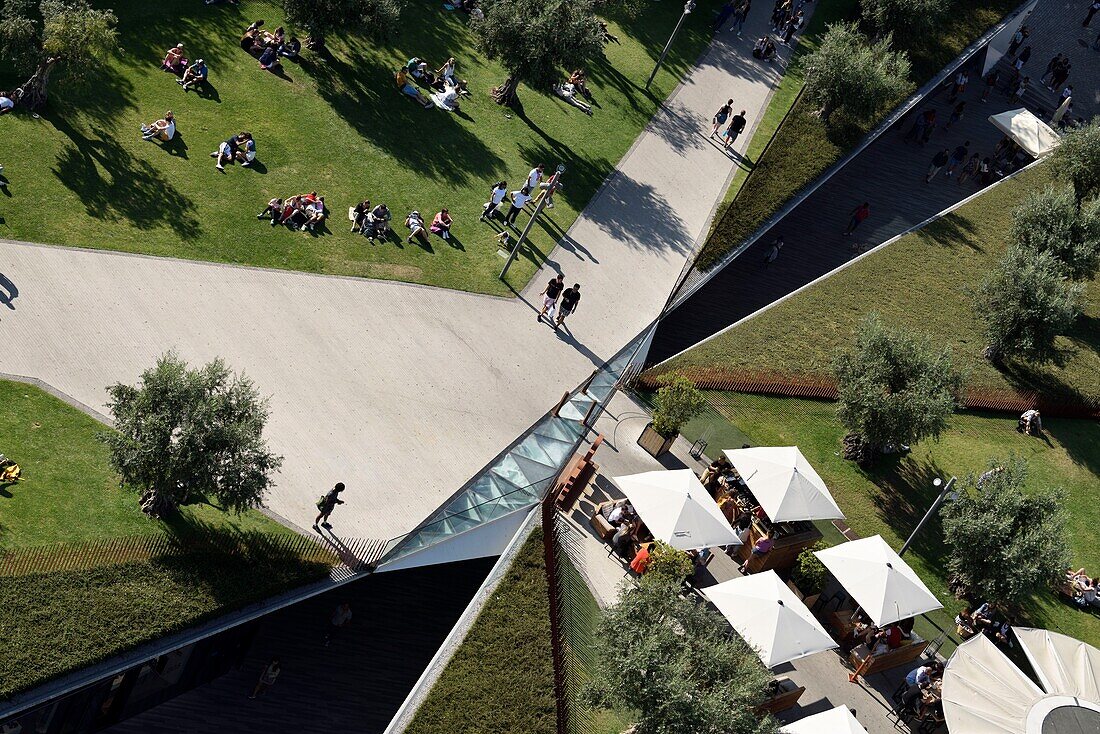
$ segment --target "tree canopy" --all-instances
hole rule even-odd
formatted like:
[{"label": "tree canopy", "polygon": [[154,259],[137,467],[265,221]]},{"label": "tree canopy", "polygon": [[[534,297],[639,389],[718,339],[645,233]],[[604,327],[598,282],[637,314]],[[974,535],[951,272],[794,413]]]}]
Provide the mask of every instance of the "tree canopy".
[{"label": "tree canopy", "polygon": [[603,52],[603,33],[593,0],[496,0],[485,10],[485,18],[474,23],[479,49],[489,58],[501,62],[509,76],[494,92],[494,97],[502,104],[513,102],[518,84],[522,82],[534,87],[545,88],[561,79],[563,70],[581,66]]},{"label": "tree canopy", "polygon": [[1051,252],[1029,250],[1013,244],[984,280],[976,293],[975,312],[984,321],[987,345],[983,353],[992,360],[998,361],[1006,357],[1020,356],[1040,363],[1052,361],[1057,357],[1056,337],[1067,331],[1079,314],[1083,285],[1071,283],[1063,273],[1062,265]]},{"label": "tree canopy", "polygon": [[892,33],[897,36],[907,38],[916,38],[931,28],[943,14],[947,6],[946,0],[861,0],[862,17],[877,37],[885,37]]},{"label": "tree canopy", "polygon": [[759,717],[754,710],[764,700],[766,686],[772,677],[752,650],[739,638],[730,634],[726,621],[712,609],[680,595],[678,581],[665,580],[624,588],[617,603],[604,613],[596,640],[598,665],[587,692],[589,700],[596,705],[637,711],[637,734],[771,734],[778,730],[771,716]]},{"label": "tree canopy", "polygon": [[170,515],[183,502],[212,498],[224,508],[239,513],[260,503],[283,459],[269,451],[262,434],[268,416],[267,401],[261,398],[250,379],[232,373],[220,359],[193,370],[177,354],[169,353],[160,357],[154,367],[143,372],[138,385],[115,384],[107,388],[116,430],[101,435],[110,450],[112,464],[122,478],[123,484],[140,490],[142,510],[155,518]]},{"label": "tree canopy", "polygon": [[705,398],[692,381],[680,374],[674,374],[664,379],[665,385],[658,390],[654,399],[653,426],[655,431],[666,438],[676,435],[685,423],[704,409],[706,404]]},{"label": "tree canopy", "polygon": [[1059,188],[1049,188],[1036,192],[1013,212],[1013,238],[1021,247],[1039,252],[1050,252],[1059,262],[1069,279],[1080,281],[1093,279],[1100,261],[1100,200],[1093,200],[1078,207],[1073,189],[1068,186]]},{"label": "tree canopy", "polygon": [[346,28],[356,28],[375,38],[387,38],[397,31],[405,0],[283,0],[282,5],[288,23],[303,28],[308,33],[307,44],[315,50],[323,47],[325,37],[334,32]]},{"label": "tree canopy", "polygon": [[827,121],[835,110],[841,109],[857,117],[869,116],[901,97],[907,91],[910,66],[906,53],[891,50],[892,37],[888,34],[873,43],[860,31],[855,23],[837,23],[829,26],[818,48],[804,57],[805,92],[811,102],[820,105],[820,116]]},{"label": "tree canopy", "polygon": [[117,18],[111,10],[95,10],[84,0],[0,0],[0,57],[11,61],[18,72],[31,75],[13,94],[16,101],[32,109],[40,107],[46,102],[49,82],[55,67],[65,82],[81,81],[102,74],[101,64],[117,46]]},{"label": "tree canopy", "polygon": [[1062,136],[1059,144],[1050,157],[1050,165],[1055,175],[1072,183],[1078,201],[1100,194],[1100,121],[1094,121],[1085,126],[1071,129]]},{"label": "tree canopy", "polygon": [[938,437],[947,426],[962,387],[962,376],[953,369],[950,348],[934,349],[926,338],[918,338],[906,332],[887,328],[873,312],[862,323],[856,333],[854,348],[837,354],[833,366],[838,385],[839,420],[853,433],[858,435],[873,450],[880,451],[891,445],[910,444],[927,437]]},{"label": "tree canopy", "polygon": [[941,510],[945,541],[949,549],[948,568],[955,580],[975,599],[996,600],[1012,606],[1018,605],[1032,593],[1041,590],[1062,575],[1069,563],[1066,547],[1066,516],[1062,506],[1061,489],[1024,490],[1028,467],[1022,460],[1010,458],[991,462],[989,471],[978,477],[969,477],[957,500],[944,504]]}]

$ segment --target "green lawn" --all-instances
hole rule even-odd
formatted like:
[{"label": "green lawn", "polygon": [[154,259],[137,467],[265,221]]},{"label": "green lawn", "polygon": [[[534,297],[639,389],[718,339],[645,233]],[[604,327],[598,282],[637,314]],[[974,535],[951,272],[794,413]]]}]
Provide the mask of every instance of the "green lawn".
[{"label": "green lawn", "polygon": [[[1100,549],[1096,542],[1096,528],[1100,523],[1100,508],[1096,501],[1096,490],[1100,483],[1100,425],[1096,421],[1044,419],[1048,442],[1015,432],[1015,417],[967,412],[952,417],[950,428],[939,442],[925,441],[913,446],[909,455],[884,459],[869,472],[839,457],[840,441],[845,431],[835,419],[835,403],[728,393],[707,392],[712,409],[683,428],[682,434],[689,440],[708,438],[708,455],[715,456],[720,450],[743,445],[798,445],[829,487],[851,526],[862,537],[880,534],[896,549],[901,546],[935,497],[932,478],[962,477],[985,470],[989,460],[1014,454],[1028,462],[1030,487],[1063,487],[1066,491],[1071,553],[1074,565],[1100,571]],[[947,609],[931,616],[943,627],[954,629],[951,620],[962,604],[948,592],[942,569],[944,550],[941,525],[935,520],[925,530],[905,557]],[[1051,593],[1034,600],[1026,610],[1032,623],[1100,645],[1100,617],[1068,605]]]},{"label": "green lawn", "polygon": [[1052,184],[1046,166],[1037,167],[991,190],[947,216],[848,267],[820,283],[675,359],[666,369],[688,371],[698,368],[734,374],[743,370],[798,375],[827,372],[834,353],[852,342],[852,333],[867,312],[876,309],[887,324],[930,335],[937,343],[951,345],[956,365],[969,373],[969,385],[993,390],[1036,389],[1058,394],[1075,391],[1100,399],[1100,281],[1088,283],[1085,312],[1069,335],[1058,338],[1065,355],[1064,363],[1041,367],[1013,362],[1002,372],[981,357],[983,325],[973,310],[971,293],[1003,252],[1011,225],[1010,212],[1030,193]]},{"label": "green lawn", "polygon": [[[888,113],[887,109],[873,119],[857,120],[838,112],[826,126],[815,113],[815,106],[800,98],[777,131],[770,149],[758,160],[750,155],[755,164],[751,186],[741,188],[733,202],[716,222],[697,259],[697,266],[706,269],[743,241],[792,197],[845,155]],[[1018,6],[1017,0],[954,0],[935,29],[915,39],[899,40],[894,47],[908,52],[912,67],[910,93],[930,79],[986,30]],[[855,16],[855,4],[845,0],[837,0],[837,4],[829,7],[830,20]],[[813,30],[814,19],[807,31]]]},{"label": "green lawn", "polygon": [[[502,265],[493,228],[476,220],[491,183],[502,178],[517,189],[534,163],[567,166],[557,205],[533,232],[537,253],[525,253],[510,273],[510,285],[520,288],[571,223],[708,41],[711,12],[719,0],[708,0],[688,19],[650,93],[642,87],[682,8],[676,3],[650,3],[636,20],[609,24],[622,43],[608,45],[605,58],[589,65],[590,86],[599,106],[591,118],[550,94],[520,87],[521,110],[496,106],[487,91],[505,77],[502,68],[479,56],[464,14],[444,11],[439,2],[410,4],[395,39],[380,44],[355,35],[330,39],[331,55],[323,59],[306,51],[300,64],[286,63],[283,78],[259,70],[256,61],[238,47],[238,35],[256,17],[278,26],[282,16],[276,5],[254,1],[206,6],[195,0],[104,0],[120,17],[121,49],[95,88],[80,93],[57,89],[40,120],[22,112],[0,118],[0,159],[11,182],[9,200],[0,198],[0,237],[287,269],[395,279],[497,294],[509,291],[496,277]],[[459,115],[421,108],[393,88],[392,71],[414,55],[438,65],[453,54],[472,92]],[[312,190],[323,194],[331,211],[330,232],[314,237],[255,220],[268,199]],[[348,231],[346,209],[365,197],[391,206],[402,240],[374,245]],[[183,41],[191,59],[201,55],[210,65],[211,95],[185,94],[159,66],[166,48]],[[451,243],[433,237],[430,250],[404,243],[403,217],[415,207],[428,219],[446,205],[456,220]],[[250,170],[236,166],[219,176],[208,156],[221,140],[242,129],[255,134],[261,164]],[[139,140],[138,127],[170,108],[176,113],[181,140],[169,149]],[[0,63],[0,89],[15,81]]]},{"label": "green lawn", "polygon": [[236,530],[287,533],[291,531],[255,510],[236,517],[208,505],[193,505],[183,508],[180,517],[167,523],[151,520],[141,513],[136,493],[119,488],[119,478],[110,467],[107,447],[95,438],[105,426],[58,399],[31,385],[0,380],[0,451],[21,465],[24,479],[13,485],[0,485],[0,550],[142,534],[165,533],[197,522]]}]

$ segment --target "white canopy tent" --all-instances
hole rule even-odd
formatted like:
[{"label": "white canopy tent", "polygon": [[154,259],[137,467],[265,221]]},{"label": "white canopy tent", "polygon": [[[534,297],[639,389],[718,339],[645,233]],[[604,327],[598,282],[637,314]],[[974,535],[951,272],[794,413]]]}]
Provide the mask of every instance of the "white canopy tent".
[{"label": "white canopy tent", "polygon": [[1021,108],[992,115],[988,118],[991,123],[1011,138],[1026,152],[1035,159],[1049,152],[1059,144],[1060,136],[1053,129],[1025,108]]},{"label": "white canopy tent", "polygon": [[845,517],[821,478],[796,446],[784,447],[763,447],[729,450],[723,452],[736,469],[772,522],[787,522],[820,519],[841,519]]},{"label": "white canopy tent", "polygon": [[779,730],[783,734],[867,734],[867,730],[861,725],[846,706],[837,706],[832,709],[806,717],[790,724],[784,726]]},{"label": "white canopy tent", "polygon": [[715,605],[745,641],[755,648],[765,666],[769,668],[838,646],[809,610],[772,569],[762,573],[737,578],[703,589],[702,593]]},{"label": "white canopy tent", "polygon": [[1100,650],[1079,640],[1045,630],[1026,628],[1012,628],[1039,681],[1039,686],[1026,675],[984,635],[977,636],[959,646],[948,662],[943,676],[942,695],[945,717],[950,731],[971,734],[1056,734],[1099,730],[1100,723]]},{"label": "white canopy tent", "polygon": [[612,478],[614,482],[627,497],[654,537],[682,550],[695,550],[712,547],[740,544],[738,536],[711,496],[690,469],[657,471]]},{"label": "white canopy tent", "polygon": [[915,573],[879,535],[870,537],[848,542],[814,553],[877,626],[881,626],[943,607]]}]

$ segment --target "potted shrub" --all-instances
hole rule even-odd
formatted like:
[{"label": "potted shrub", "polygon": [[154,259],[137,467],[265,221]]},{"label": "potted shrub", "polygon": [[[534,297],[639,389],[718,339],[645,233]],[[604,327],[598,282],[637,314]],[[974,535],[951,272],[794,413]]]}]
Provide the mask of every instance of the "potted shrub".
[{"label": "potted shrub", "polygon": [[807,607],[812,607],[824,589],[829,577],[828,570],[813,553],[828,547],[824,542],[819,541],[813,545],[803,550],[798,556],[791,570],[791,580],[787,583],[803,601]]},{"label": "potted shrub", "polygon": [[664,378],[665,385],[657,391],[652,414],[653,418],[643,431],[637,443],[655,458],[668,451],[678,434],[683,424],[702,411],[706,403],[702,392],[697,389],[692,381],[681,375],[675,374]]},{"label": "potted shrub", "polygon": [[679,585],[693,574],[694,566],[690,556],[684,551],[676,548],[662,541],[655,541],[650,548],[650,554],[644,577],[654,580],[659,579],[664,579]]}]

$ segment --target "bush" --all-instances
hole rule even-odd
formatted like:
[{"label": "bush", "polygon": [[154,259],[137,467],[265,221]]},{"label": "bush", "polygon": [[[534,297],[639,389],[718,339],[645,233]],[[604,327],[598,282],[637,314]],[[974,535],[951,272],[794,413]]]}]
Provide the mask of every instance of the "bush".
[{"label": "bush", "polygon": [[996,363],[1007,357],[1019,356],[1041,363],[1052,361],[1057,357],[1055,338],[1069,328],[1080,312],[1080,301],[1084,286],[1070,283],[1063,274],[1061,265],[1050,252],[1035,252],[1012,246],[980,286],[976,295],[975,311],[984,322],[987,344],[983,354]]},{"label": "bush", "polygon": [[839,108],[859,118],[873,115],[902,96],[908,88],[909,62],[906,54],[891,50],[892,37],[888,34],[878,41],[870,42],[854,23],[839,23],[830,26],[817,50],[806,56],[804,61],[805,93],[810,101],[820,106],[819,115],[825,121]]},{"label": "bush", "polygon": [[1100,193],[1100,122],[1095,121],[1086,126],[1073,129],[1063,135],[1058,146],[1050,157],[1051,165],[1055,175],[1072,183],[1078,202]]},{"label": "bush", "polygon": [[1027,472],[1024,461],[1011,459],[990,462],[990,470],[977,479],[969,477],[965,488],[955,502],[948,502],[941,509],[945,539],[949,552],[947,567],[954,579],[975,600],[995,600],[1011,606],[1019,606],[1029,595],[1046,587],[1059,578],[1069,564],[1062,489],[1045,489],[1027,493],[1024,488]]},{"label": "bush", "polygon": [[1095,200],[1079,207],[1072,187],[1067,186],[1060,188],[1051,188],[1036,192],[1013,212],[1013,239],[1023,248],[1037,252],[1049,252],[1060,262],[1065,273],[1072,280],[1080,281],[1093,279],[1100,261],[1100,200]]},{"label": "bush", "polygon": [[861,0],[862,14],[865,21],[878,37],[885,37],[892,33],[898,37],[917,39],[934,27],[946,9],[946,0]]},{"label": "bush", "polygon": [[818,559],[814,552],[826,549],[828,545],[822,541],[818,542],[800,552],[791,571],[791,580],[804,595],[819,593],[823,590],[828,580],[829,572],[822,562]]},{"label": "bush", "polygon": [[935,351],[926,339],[918,339],[908,333],[888,329],[873,312],[863,322],[857,331],[855,349],[836,355],[834,371],[838,384],[838,418],[852,432],[858,435],[877,452],[889,447],[913,443],[927,437],[937,437],[947,426],[948,418],[956,408],[958,395],[962,386],[962,376],[952,368],[950,347]]},{"label": "bush", "polygon": [[649,560],[643,580],[680,584],[693,573],[693,564],[691,558],[685,552],[662,541],[655,541],[650,550]]},{"label": "bush", "polygon": [[677,435],[683,424],[702,411],[706,404],[703,394],[697,389],[692,381],[681,375],[672,374],[666,378],[666,384],[658,390],[654,400],[653,419],[653,429],[662,436],[668,438]]}]

